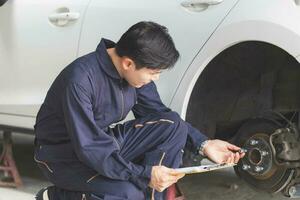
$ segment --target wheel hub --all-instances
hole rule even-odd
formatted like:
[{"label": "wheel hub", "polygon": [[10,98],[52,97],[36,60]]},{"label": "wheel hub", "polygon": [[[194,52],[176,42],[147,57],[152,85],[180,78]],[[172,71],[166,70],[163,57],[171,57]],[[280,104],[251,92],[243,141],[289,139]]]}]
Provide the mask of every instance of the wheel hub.
[{"label": "wheel hub", "polygon": [[263,179],[269,177],[274,173],[274,169],[273,168],[274,164],[272,160],[272,153],[271,148],[268,142],[268,140],[269,136],[261,133],[258,133],[249,138],[246,142],[244,146],[244,148],[248,150],[248,152],[245,157],[242,161],[242,166],[243,170],[245,170],[250,174],[256,177],[256,178]]},{"label": "wheel hub", "polygon": [[281,166],[276,165],[274,161],[273,155],[269,141],[269,135],[262,133],[254,133],[251,137],[246,140],[242,147],[247,150],[245,157],[239,162],[236,169],[238,174],[244,178],[246,182],[256,187],[266,191],[273,192],[271,193],[280,191],[289,183],[294,172],[292,169],[287,169]]}]

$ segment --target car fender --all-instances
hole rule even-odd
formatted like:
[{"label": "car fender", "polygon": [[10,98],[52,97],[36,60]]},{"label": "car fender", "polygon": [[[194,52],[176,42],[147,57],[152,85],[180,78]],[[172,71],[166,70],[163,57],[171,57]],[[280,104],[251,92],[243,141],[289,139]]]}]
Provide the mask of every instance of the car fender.
[{"label": "car fender", "polygon": [[300,62],[300,34],[291,29],[289,29],[285,26],[270,21],[248,20],[247,21],[232,23],[225,26],[220,26],[203,47],[199,51],[195,58],[185,72],[181,80],[171,101],[170,106],[171,108],[179,113],[184,120],[186,116],[186,112],[191,94],[196,82],[204,69],[217,55],[226,49],[236,44],[247,41],[259,41],[269,43],[279,47],[294,57]]}]

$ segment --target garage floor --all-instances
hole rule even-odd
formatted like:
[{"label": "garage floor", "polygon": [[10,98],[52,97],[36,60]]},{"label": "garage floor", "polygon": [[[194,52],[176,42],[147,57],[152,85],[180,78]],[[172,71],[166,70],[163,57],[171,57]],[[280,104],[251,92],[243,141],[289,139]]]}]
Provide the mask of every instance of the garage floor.
[{"label": "garage floor", "polygon": [[[185,195],[187,200],[215,200],[219,199],[226,200],[279,200],[283,200],[288,199],[279,194],[275,195],[271,195],[263,192],[258,192],[251,188],[244,182],[235,175],[233,169],[231,168],[206,173],[190,175],[185,176],[179,183]],[[17,165],[24,182],[24,186],[18,189],[0,188],[0,200],[32,200],[36,192],[41,188],[50,184],[42,176],[38,169],[35,165],[33,159],[33,136],[14,134],[14,152]],[[204,161],[206,164],[208,161]]]}]

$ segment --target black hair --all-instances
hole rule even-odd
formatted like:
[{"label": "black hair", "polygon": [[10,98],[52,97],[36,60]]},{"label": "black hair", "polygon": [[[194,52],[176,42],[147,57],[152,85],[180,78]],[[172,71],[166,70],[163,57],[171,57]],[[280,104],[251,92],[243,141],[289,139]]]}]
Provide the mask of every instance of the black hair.
[{"label": "black hair", "polygon": [[174,66],[178,59],[179,53],[175,47],[174,43],[171,37],[168,32],[167,28],[154,22],[143,21],[137,23],[132,26],[122,35],[120,39],[116,44],[115,48],[117,53],[119,57],[126,56],[133,60],[136,65],[136,68],[139,69],[145,67],[153,69],[168,69]]}]

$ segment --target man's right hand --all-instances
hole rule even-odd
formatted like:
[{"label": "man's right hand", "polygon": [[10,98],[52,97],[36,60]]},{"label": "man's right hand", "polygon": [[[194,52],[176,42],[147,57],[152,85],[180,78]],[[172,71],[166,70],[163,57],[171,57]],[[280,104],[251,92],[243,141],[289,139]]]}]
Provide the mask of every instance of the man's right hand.
[{"label": "man's right hand", "polygon": [[166,166],[153,166],[152,169],[151,175],[151,179],[149,185],[149,186],[157,191],[161,192],[163,191],[167,188],[174,183],[175,183],[185,175],[184,173],[179,173],[174,170],[175,169],[164,167]]}]

